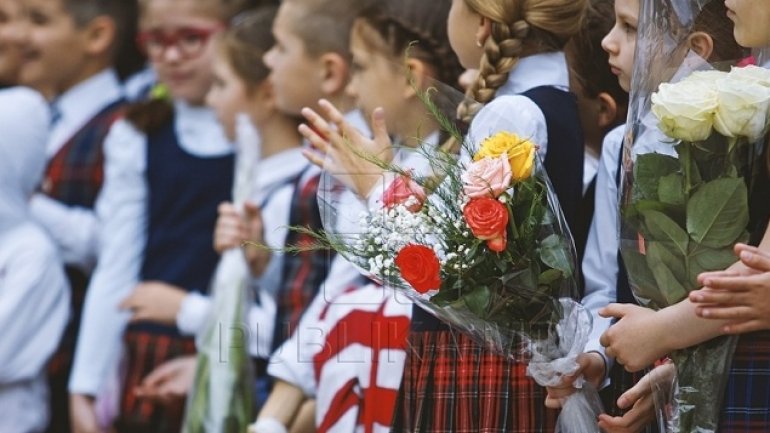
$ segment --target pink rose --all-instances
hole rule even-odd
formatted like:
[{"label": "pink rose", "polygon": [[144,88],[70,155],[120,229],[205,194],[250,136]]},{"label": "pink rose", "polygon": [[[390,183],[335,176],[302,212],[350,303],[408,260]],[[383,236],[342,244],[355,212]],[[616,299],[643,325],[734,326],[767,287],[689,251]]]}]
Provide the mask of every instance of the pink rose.
[{"label": "pink rose", "polygon": [[384,207],[391,208],[409,201],[410,197],[414,197],[413,202],[406,208],[411,212],[419,212],[421,209],[426,199],[426,194],[423,188],[409,177],[401,175],[397,177],[384,193],[383,198]]},{"label": "pink rose", "polygon": [[505,153],[496,158],[486,157],[470,165],[466,172],[462,174],[462,180],[464,184],[464,193],[471,198],[479,198],[486,197],[497,198],[508,189],[511,184],[512,178],[511,166]]}]

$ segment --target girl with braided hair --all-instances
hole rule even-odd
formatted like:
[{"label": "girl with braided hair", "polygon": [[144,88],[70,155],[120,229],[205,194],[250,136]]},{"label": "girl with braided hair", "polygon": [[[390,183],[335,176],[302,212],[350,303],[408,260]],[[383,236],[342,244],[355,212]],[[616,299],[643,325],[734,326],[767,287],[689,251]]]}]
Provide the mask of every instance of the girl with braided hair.
[{"label": "girl with braided hair", "polygon": [[[573,229],[582,194],[583,142],[575,98],[569,91],[568,67],[562,49],[569,38],[579,31],[586,4],[585,0],[453,0],[448,21],[448,33],[451,45],[465,68],[479,68],[479,75],[467,92],[468,98],[458,111],[460,119],[471,122],[467,142],[476,143],[498,131],[509,131],[529,138],[540,145],[539,149],[568,223]],[[413,313],[406,364],[392,429],[397,432],[445,431],[450,432],[540,432],[553,430],[556,413],[544,407],[545,392],[526,376],[526,366],[486,350],[467,336],[456,332],[417,307]],[[338,157],[343,149],[349,146],[320,115],[306,110],[304,114],[319,134],[303,127],[305,135],[319,150],[327,154],[326,161],[316,159],[330,169],[356,158]],[[383,113],[375,110],[372,120],[374,135],[372,141],[351,133],[334,108],[326,105],[324,115],[357,146],[377,155],[390,145]],[[352,184],[362,197],[370,194],[376,182],[370,175]],[[351,172],[372,173],[374,168],[359,160],[344,166]]]},{"label": "girl with braided hair", "polygon": [[[273,355],[268,371],[278,382],[251,431],[261,433],[278,432],[288,428],[297,432],[306,421],[307,405],[301,406],[307,400],[315,400],[314,426],[317,432],[387,431],[392,419],[404,364],[412,305],[397,297],[392,290],[367,281],[362,281],[339,294],[319,293],[306,313],[294,335]],[[402,146],[394,157],[410,167],[422,156],[417,150],[416,135],[427,137],[422,140],[437,144],[440,140],[437,121],[428,113],[413,86],[426,89],[435,80],[457,82],[463,68],[449,46],[446,27],[451,1],[416,2],[412,0],[387,0],[365,10],[355,21],[351,35],[352,72],[347,92],[356,99],[357,108],[371,116],[382,104],[390,115],[391,133]]]}]

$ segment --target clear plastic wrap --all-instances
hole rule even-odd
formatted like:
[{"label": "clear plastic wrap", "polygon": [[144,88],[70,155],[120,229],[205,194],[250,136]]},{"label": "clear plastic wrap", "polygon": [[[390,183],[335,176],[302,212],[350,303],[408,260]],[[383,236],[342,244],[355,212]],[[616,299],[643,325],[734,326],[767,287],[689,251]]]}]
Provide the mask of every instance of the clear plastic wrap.
[{"label": "clear plastic wrap", "polygon": [[[185,417],[182,432],[187,433],[238,433],[246,431],[249,424],[254,418],[254,374],[249,348],[247,320],[249,308],[254,304],[249,285],[250,275],[243,253],[238,249],[231,249],[222,254],[211,285],[212,306],[202,330],[196,337],[197,361],[194,383],[187,400]],[[239,143],[236,160],[235,184],[233,189],[234,205],[241,206],[250,197],[253,183],[253,170],[259,157],[258,139],[240,117],[239,122]]]},{"label": "clear plastic wrap", "polygon": [[[453,120],[463,96],[438,83],[423,99],[446,133],[421,137],[419,149],[393,148],[393,163],[377,162],[385,170],[369,198],[367,211],[353,212],[355,196],[342,194],[341,183],[350,173],[327,173],[319,189],[319,200],[328,242],[367,276],[391,286],[437,318],[468,335],[490,350],[529,364],[529,374],[542,386],[556,385],[577,370],[576,358],[583,351],[591,330],[592,316],[577,302],[576,255],[572,238],[538,154],[539,144],[506,131],[494,132],[474,143],[464,138],[462,126]],[[601,408],[595,391],[588,387],[569,398],[572,409],[562,417],[563,432],[598,432],[596,417]],[[487,105],[485,115],[505,120],[505,112],[491,112]],[[452,140],[459,144],[460,153],[449,151]],[[361,158],[376,159],[372,155],[360,154]]]},{"label": "clear plastic wrap", "polygon": [[[623,158],[621,251],[635,298],[645,307],[660,309],[677,303],[698,287],[697,277],[701,272],[726,269],[736,261],[732,245],[747,238],[746,230],[749,218],[748,197],[767,127],[770,98],[770,77],[763,68],[744,65],[751,62],[747,52],[734,42],[731,21],[727,18],[723,0],[643,0],[641,6],[629,118]],[[657,382],[659,416],[668,432],[712,432],[716,430],[723,391],[736,341],[736,337],[722,337],[670,355],[677,369],[676,382],[666,387],[663,380]],[[672,400],[665,404],[664,391],[671,391]]]}]

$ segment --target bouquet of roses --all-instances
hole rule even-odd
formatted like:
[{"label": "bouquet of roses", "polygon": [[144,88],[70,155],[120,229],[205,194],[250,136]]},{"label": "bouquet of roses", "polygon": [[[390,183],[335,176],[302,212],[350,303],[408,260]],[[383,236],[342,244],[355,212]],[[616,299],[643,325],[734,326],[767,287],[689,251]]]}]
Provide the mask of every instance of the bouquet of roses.
[{"label": "bouquet of roses", "polygon": [[[345,211],[346,206],[336,201],[334,187],[318,189],[327,239],[331,245],[369,276],[398,289],[411,300],[454,328],[467,334],[486,347],[513,359],[522,359],[529,363],[529,374],[543,386],[558,386],[562,376],[571,374],[577,369],[576,356],[582,352],[591,330],[591,315],[576,302],[576,255],[571,235],[537,153],[537,143],[508,132],[498,132],[477,143],[466,143],[455,129],[452,134],[462,145],[461,157],[427,144],[417,151],[430,166],[429,174],[418,175],[410,164],[405,167],[385,164],[386,174],[377,203],[348,225],[344,233],[338,229],[340,219],[351,218]],[[595,394],[576,393],[572,400],[573,412],[561,418],[566,431],[597,431],[595,417],[601,406]],[[332,179],[327,185],[339,185]]]}]

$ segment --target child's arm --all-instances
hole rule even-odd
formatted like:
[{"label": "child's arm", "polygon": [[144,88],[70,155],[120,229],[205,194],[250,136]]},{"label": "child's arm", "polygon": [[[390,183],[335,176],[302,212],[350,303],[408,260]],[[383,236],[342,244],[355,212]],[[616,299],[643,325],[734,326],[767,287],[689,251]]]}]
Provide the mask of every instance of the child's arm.
[{"label": "child's arm", "polygon": [[145,137],[126,122],[118,122],[112,128],[105,142],[105,181],[97,205],[97,214],[100,220],[100,249],[99,260],[88,289],[84,306],[79,338],[69,385],[70,393],[93,397],[101,390],[120,349],[122,335],[130,315],[119,311],[118,306],[137,284],[146,240],[147,215],[146,211],[147,187],[144,174],[146,161],[146,146]]},{"label": "child's arm", "polygon": [[295,418],[299,412],[305,399],[305,395],[300,388],[281,380],[277,380],[267,401],[260,412],[255,423],[249,427],[249,433],[287,433]]},{"label": "child's arm", "polygon": [[43,194],[39,193],[34,195],[30,202],[30,210],[33,218],[45,228],[58,247],[64,264],[73,265],[85,271],[91,271],[96,263],[98,247],[98,220],[94,211],[86,208],[65,205]]}]

